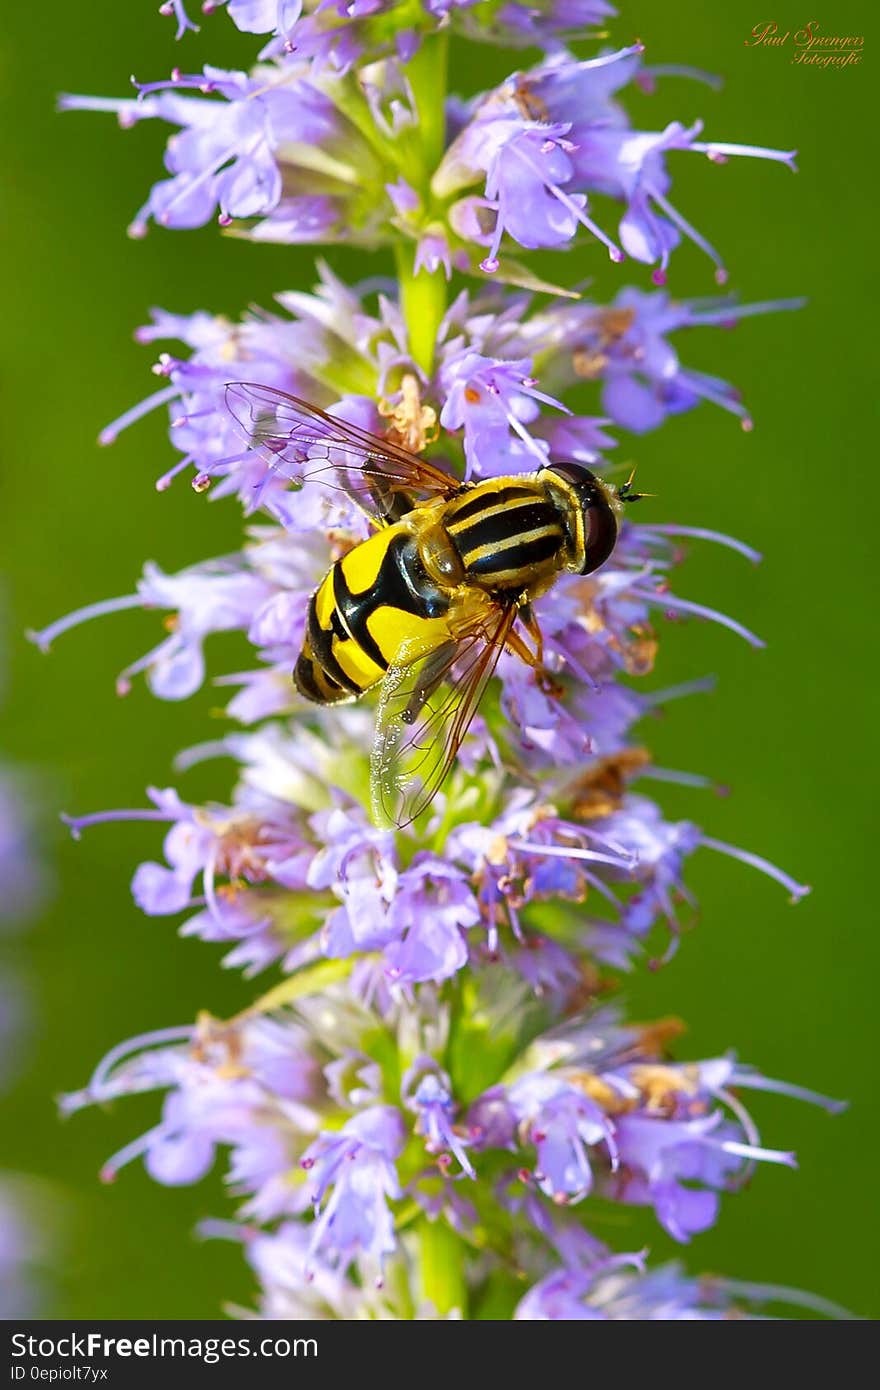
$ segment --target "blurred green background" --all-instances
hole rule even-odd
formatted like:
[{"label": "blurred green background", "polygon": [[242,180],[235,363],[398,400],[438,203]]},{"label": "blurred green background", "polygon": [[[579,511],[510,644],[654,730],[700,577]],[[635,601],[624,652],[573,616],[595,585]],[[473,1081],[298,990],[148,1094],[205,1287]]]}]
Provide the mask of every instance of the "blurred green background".
[{"label": "blurred green background", "polygon": [[[635,1018],[674,1012],[689,1021],[688,1056],[710,1055],[732,1045],[767,1073],[851,1099],[851,1111],[838,1119],[784,1098],[756,1097],[765,1143],[798,1150],[800,1173],[762,1168],[749,1191],[727,1201],[720,1225],[685,1253],[690,1268],[801,1286],[876,1316],[875,934],[871,918],[875,654],[868,624],[877,518],[867,465],[876,430],[873,221],[869,207],[875,49],[869,2],[812,6],[826,31],[867,34],[864,64],[840,71],[792,67],[789,53],[743,46],[762,5],[632,0],[610,29],[615,42],[646,41],[649,62],[695,64],[726,78],[721,93],[675,78],[632,106],[648,127],[703,115],[710,137],[799,149],[801,173],[747,159],[717,169],[696,156],[671,155],[675,203],[726,254],[733,287],[749,300],[806,293],[807,310],[677,338],[684,361],[738,383],[757,423],[752,435],[709,405],[617,451],[640,461],[640,484],[659,493],[650,515],[735,533],[766,553],[760,570],[716,547],[695,547],[677,590],[735,615],[768,638],[769,650],[756,654],[732,635],[700,623],[667,627],[661,649],[660,684],[717,672],[718,692],[679,703],[645,733],[661,764],[706,772],[732,789],[731,797],[658,787],[670,814],[695,818],[712,834],[767,855],[815,888],[796,910],[773,882],[705,850],[691,863],[690,882],[702,902],[701,920],[672,964],[654,976],[640,969],[628,990]],[[3,558],[8,655],[2,756],[34,770],[45,815],[45,850],[58,875],[54,907],[27,933],[3,945],[4,960],[25,974],[32,1019],[4,1122],[1,1167],[40,1176],[60,1243],[45,1275],[44,1314],[65,1317],[215,1316],[225,1300],[247,1301],[252,1286],[236,1248],[194,1240],[194,1222],[230,1210],[218,1178],[183,1191],[154,1187],[135,1163],[108,1189],[96,1181],[103,1158],[153,1122],[155,1097],[58,1122],[52,1096],[80,1085],[110,1045],[141,1030],[190,1021],[201,1006],[223,1016],[248,999],[249,987],[221,969],[215,948],[176,938],[172,920],[142,918],[127,893],[134,864],[159,852],[158,827],[116,826],[89,832],[77,846],[56,829],[56,811],[142,804],[146,784],[168,784],[172,753],[215,732],[211,689],[182,706],[156,703],[139,683],[125,701],[114,695],[114,673],[154,641],[156,619],[129,613],[82,628],[42,657],[20,634],[82,603],[130,591],[145,557],[169,569],[237,547],[241,517],[234,503],[207,506],[184,484],[159,497],[152,485],[171,457],[162,417],[151,417],[103,453],[94,444],[100,426],[151,389],[150,351],[131,342],[150,305],[231,312],[312,281],[308,252],[224,241],[214,228],[127,241],[124,229],[157,174],[167,128],[149,123],[123,134],[110,116],[53,113],[58,91],[127,95],[130,72],[143,81],[210,61],[245,66],[256,47],[220,13],[175,47],[172,22],[158,18],[156,0],[50,0],[38,7],[7,5],[0,34],[3,320],[0,348]],[[453,85],[469,92],[517,65],[498,53],[458,47]],[[687,248],[674,259],[671,287],[678,294],[712,294],[711,266]],[[610,295],[617,283],[604,255],[582,240],[577,269]],[[185,783],[193,793],[225,794],[225,770],[214,764]],[[329,261],[350,277],[368,271],[365,258],[331,248]],[[799,28],[812,14],[785,0],[774,15],[781,28]],[[215,669],[237,669],[238,649],[214,643]],[[649,1224],[640,1228],[658,1255],[670,1248]],[[624,270],[646,286],[644,267]]]}]

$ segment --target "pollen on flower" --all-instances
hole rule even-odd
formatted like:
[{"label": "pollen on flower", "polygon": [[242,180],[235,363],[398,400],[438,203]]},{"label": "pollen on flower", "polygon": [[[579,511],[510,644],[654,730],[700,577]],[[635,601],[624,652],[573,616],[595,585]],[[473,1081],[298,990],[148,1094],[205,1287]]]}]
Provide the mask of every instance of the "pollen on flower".
[{"label": "pollen on flower", "polygon": [[698,1094],[699,1074],[695,1067],[675,1068],[654,1063],[634,1065],[628,1077],[639,1090],[648,1113],[673,1113],[680,1096],[692,1097]]},{"label": "pollen on flower", "polygon": [[595,380],[599,378],[607,365],[609,359],[605,353],[582,348],[578,348],[572,355],[572,364],[577,377],[587,380]]},{"label": "pollen on flower", "polygon": [[646,631],[636,631],[628,638],[619,643],[624,659],[624,667],[629,675],[639,676],[648,674],[654,669],[659,643],[654,634]]},{"label": "pollen on flower", "polygon": [[622,1093],[605,1080],[592,1074],[583,1072],[573,1072],[569,1078],[575,1086],[598,1105],[607,1115],[616,1116],[628,1113],[635,1109],[638,1102],[636,1098]]},{"label": "pollen on flower", "polygon": [[524,77],[520,76],[513,85],[512,91],[513,99],[520,114],[527,120],[546,124],[550,122],[550,114],[546,103],[530,86],[528,82]]},{"label": "pollen on flower", "polygon": [[616,754],[600,758],[577,779],[572,793],[571,812],[576,820],[591,820],[608,816],[619,810],[628,789],[629,782],[639,775],[651,762],[651,755],[647,749],[640,747],[630,747]]},{"label": "pollen on flower", "polygon": [[427,445],[435,441],[439,434],[439,424],[436,410],[432,407],[422,403],[419,382],[412,373],[405,373],[401,379],[400,400],[396,405],[384,400],[380,401],[378,407],[379,414],[390,421],[385,434],[393,442],[416,454],[423,452]]}]

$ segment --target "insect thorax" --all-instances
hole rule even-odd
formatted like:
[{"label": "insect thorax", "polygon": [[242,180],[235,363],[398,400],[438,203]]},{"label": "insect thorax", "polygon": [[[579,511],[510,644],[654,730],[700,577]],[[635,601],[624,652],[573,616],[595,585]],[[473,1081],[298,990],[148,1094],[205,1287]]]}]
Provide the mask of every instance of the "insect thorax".
[{"label": "insect thorax", "polygon": [[460,564],[464,580],[488,590],[526,590],[568,566],[570,541],[560,509],[540,478],[519,477],[488,480],[461,494],[449,503],[443,519],[444,527]]}]

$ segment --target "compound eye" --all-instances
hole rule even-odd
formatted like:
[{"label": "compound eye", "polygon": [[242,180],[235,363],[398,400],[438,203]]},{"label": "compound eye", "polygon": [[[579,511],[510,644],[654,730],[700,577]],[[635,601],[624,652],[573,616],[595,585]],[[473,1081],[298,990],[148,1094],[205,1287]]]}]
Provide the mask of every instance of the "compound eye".
[{"label": "compound eye", "polygon": [[584,508],[585,552],[583,574],[591,573],[600,567],[612,554],[618,537],[618,523],[614,512],[598,487]]},{"label": "compound eye", "polygon": [[595,485],[597,481],[594,473],[583,465],[572,462],[563,462],[549,465],[547,469],[579,490],[590,484]]}]

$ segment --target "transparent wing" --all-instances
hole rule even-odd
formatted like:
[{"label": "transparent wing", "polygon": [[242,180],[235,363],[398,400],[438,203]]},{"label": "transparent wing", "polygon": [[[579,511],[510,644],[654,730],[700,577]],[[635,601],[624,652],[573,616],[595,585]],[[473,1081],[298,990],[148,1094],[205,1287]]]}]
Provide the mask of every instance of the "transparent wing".
[{"label": "transparent wing", "polygon": [[405,649],[386,675],[381,689],[371,766],[371,783],[374,819],[403,828],[423,812],[443,784],[493,674],[516,616],[516,607],[493,604],[468,633],[427,655],[408,660]]},{"label": "transparent wing", "polygon": [[401,447],[335,417],[302,400],[274,388],[253,383],[237,382],[225,386],[226,406],[244,442],[265,460],[271,469],[297,486],[313,480],[345,492],[366,510],[387,519],[400,511],[400,495],[417,499],[449,495],[461,488],[458,480]]}]

